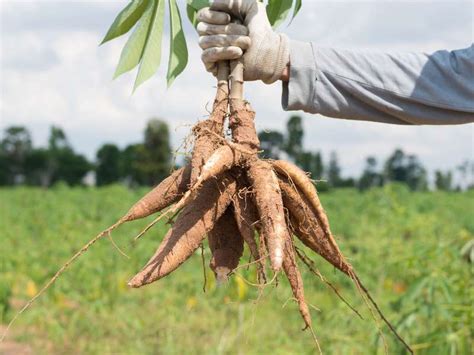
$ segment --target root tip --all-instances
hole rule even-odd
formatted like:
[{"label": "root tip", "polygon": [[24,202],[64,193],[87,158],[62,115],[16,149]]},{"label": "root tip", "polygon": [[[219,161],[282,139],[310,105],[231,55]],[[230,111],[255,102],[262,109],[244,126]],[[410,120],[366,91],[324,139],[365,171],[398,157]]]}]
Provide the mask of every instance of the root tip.
[{"label": "root tip", "polygon": [[217,267],[215,271],[216,282],[217,286],[221,286],[226,284],[228,281],[231,270],[225,267]]},{"label": "root tip", "polygon": [[277,255],[273,258],[272,263],[272,269],[275,273],[280,271],[282,267],[283,262],[283,258],[282,255]]},{"label": "root tip", "polygon": [[139,287],[143,286],[143,282],[140,282],[142,281],[135,279],[137,278],[132,278],[127,284],[129,287],[134,288],[141,288]]}]

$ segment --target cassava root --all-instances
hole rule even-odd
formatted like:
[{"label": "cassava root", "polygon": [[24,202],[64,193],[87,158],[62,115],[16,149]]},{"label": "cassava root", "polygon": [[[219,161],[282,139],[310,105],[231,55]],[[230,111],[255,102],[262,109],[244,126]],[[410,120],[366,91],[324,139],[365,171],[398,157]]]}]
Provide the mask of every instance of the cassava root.
[{"label": "cassava root", "polygon": [[[91,245],[123,223],[142,218],[169,208],[177,217],[154,254],[140,271],[127,283],[134,288],[142,287],[169,275],[188,259],[200,247],[207,235],[212,255],[210,266],[219,282],[225,282],[237,267],[246,243],[256,266],[260,285],[266,285],[266,274],[265,259],[269,258],[274,277],[281,271],[286,275],[305,325],[313,334],[310,311],[305,299],[302,276],[295,256],[303,257],[294,244],[293,235],[302,241],[305,245],[352,279],[356,285],[368,298],[373,305],[378,308],[352,267],[343,256],[330,229],[328,218],[322,206],[313,183],[304,172],[293,164],[283,161],[267,161],[259,158],[258,153],[260,145],[254,124],[255,114],[249,103],[243,100],[243,68],[240,60],[229,63],[219,63],[217,89],[212,112],[208,119],[198,123],[193,129],[194,147],[190,163],[174,172],[140,200],[115,224],[104,231],[81,249],[27,305],[22,312],[59,277],[66,268]],[[228,117],[232,138],[231,142],[225,138],[223,130]],[[391,326],[391,328],[410,352],[409,347]],[[385,322],[385,317],[379,312]]]}]

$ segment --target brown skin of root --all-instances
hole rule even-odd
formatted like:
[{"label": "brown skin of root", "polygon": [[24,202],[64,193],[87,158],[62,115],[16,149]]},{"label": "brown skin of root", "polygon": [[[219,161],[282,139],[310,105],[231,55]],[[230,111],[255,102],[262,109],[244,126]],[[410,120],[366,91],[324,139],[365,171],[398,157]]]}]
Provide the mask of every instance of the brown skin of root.
[{"label": "brown skin of root", "polygon": [[223,125],[209,120],[200,122],[194,126],[193,131],[195,138],[195,142],[191,162],[192,168],[190,185],[193,186],[201,172],[203,166],[209,157],[221,143],[217,138],[217,137],[209,133],[210,131],[215,132],[216,130],[219,135],[222,135]]},{"label": "brown skin of root", "polygon": [[[218,88],[213,111],[211,115],[207,120],[200,122],[194,126],[193,131],[195,137],[195,141],[191,163],[192,168],[191,179],[191,187],[195,183],[198,177],[201,173],[201,169],[207,160],[212,154],[216,148],[222,144],[222,140],[218,139],[218,137],[223,137],[223,133],[224,121],[227,114],[228,99],[226,93],[222,88]],[[211,132],[215,133],[214,136]]]},{"label": "brown skin of root", "polygon": [[214,177],[224,173],[240,164],[243,160],[243,156],[239,151],[232,148],[228,145],[223,145],[216,150],[207,161],[202,168],[201,173],[194,184],[185,194],[175,207],[176,209],[180,209],[190,201],[199,191],[202,185]]},{"label": "brown skin of root", "polygon": [[178,201],[183,195],[187,191],[190,180],[191,170],[191,166],[188,165],[184,167],[176,170],[169,176],[165,179],[143,197],[136,203],[132,207],[122,219],[123,222],[132,221],[138,219],[143,218],[160,211]]},{"label": "brown skin of root", "polygon": [[277,173],[287,178],[292,183],[297,186],[303,195],[308,199],[309,205],[314,211],[319,224],[329,240],[335,248],[338,248],[337,244],[331,232],[328,218],[320,201],[314,184],[304,171],[290,162],[281,160],[272,161],[272,166]]},{"label": "brown skin of root", "polygon": [[248,166],[247,175],[254,191],[254,196],[260,219],[261,228],[261,232],[264,237],[269,254],[273,271],[279,271],[282,265],[285,240],[289,237],[278,179],[270,166],[267,162],[260,160],[255,160]]},{"label": "brown skin of root", "polygon": [[[256,229],[258,228],[259,223],[258,212],[253,200],[252,196],[248,195],[245,193],[241,194],[237,193],[233,201],[235,221],[244,240],[249,247],[250,252],[253,258],[257,263],[258,276],[259,282],[264,283],[266,282],[265,267],[265,262],[260,253],[255,236]],[[243,182],[244,177],[241,177],[238,182],[238,190],[240,193],[247,184],[247,181]]]},{"label": "brown skin of root", "polygon": [[236,182],[234,177],[229,174],[225,174],[216,180],[211,180],[202,186],[201,193],[192,200],[183,208],[176,221],[168,232],[155,253],[142,270],[129,281],[129,286],[134,287],[140,287],[155,281],[169,274],[177,268],[190,257],[199,246],[206,234],[213,228],[216,221],[225,211],[232,201],[233,196],[236,192]]},{"label": "brown skin of root", "polygon": [[225,281],[227,277],[238,265],[244,249],[243,240],[234,217],[234,212],[232,206],[229,206],[226,211],[218,220],[212,229],[208,233],[209,246],[212,253],[212,257],[210,263],[210,267],[214,272],[218,281]]},{"label": "brown skin of root", "polygon": [[232,132],[232,135],[234,142],[241,145],[248,150],[255,152],[255,158],[260,146],[254,123],[255,113],[248,102],[238,99],[231,99],[230,102],[231,113],[229,119],[229,126]]},{"label": "brown skin of root", "polygon": [[234,166],[238,165],[242,162],[243,158],[243,154],[227,145],[222,145],[214,151],[214,152],[208,159],[202,168],[201,173],[197,179],[196,182],[192,188],[192,190],[196,190],[201,184],[214,176],[218,175],[230,169]]},{"label": "brown skin of root", "polygon": [[261,227],[261,232],[265,239],[266,245],[269,252],[272,268],[275,271],[280,270],[283,260],[284,241],[289,236],[286,224],[282,200],[277,178],[269,163],[263,161],[258,159],[257,154],[259,147],[259,142],[254,123],[255,113],[248,103],[238,98],[231,98],[230,102],[231,114],[229,120],[229,125],[232,131],[232,135],[234,142],[245,148],[246,150],[253,151],[254,155],[245,155],[243,165],[246,171],[254,192],[255,204],[257,206]]},{"label": "brown skin of root", "polygon": [[328,240],[327,236],[317,222],[313,211],[307,198],[285,178],[280,176],[279,182],[282,193],[283,200],[285,208],[288,210],[291,223],[290,227],[296,236],[308,247],[320,255],[335,267],[349,276],[353,273],[353,269],[351,265],[347,263],[339,248],[335,248],[332,243]]},{"label": "brown skin of root", "polygon": [[296,299],[298,303],[300,313],[305,323],[305,329],[312,326],[311,317],[305,298],[304,294],[303,281],[299,270],[296,262],[295,253],[291,237],[289,237],[285,242],[285,253],[283,261],[283,269],[286,275],[292,289],[293,294]]}]

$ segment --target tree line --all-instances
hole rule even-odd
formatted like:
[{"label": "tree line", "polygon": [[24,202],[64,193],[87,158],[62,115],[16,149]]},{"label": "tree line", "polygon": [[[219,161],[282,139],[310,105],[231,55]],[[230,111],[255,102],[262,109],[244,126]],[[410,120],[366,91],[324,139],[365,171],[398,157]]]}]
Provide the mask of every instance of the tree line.
[{"label": "tree line", "polygon": [[[259,137],[264,157],[272,159],[288,158],[293,161],[304,170],[310,173],[312,178],[317,181],[319,180],[318,187],[320,191],[335,187],[355,187],[362,191],[375,187],[380,187],[388,183],[399,183],[406,184],[412,191],[423,191],[428,189],[428,172],[416,155],[406,153],[401,149],[396,149],[384,162],[380,162],[373,156],[367,156],[362,174],[358,177],[343,178],[341,174],[342,169],[336,153],[332,151],[326,164],[320,152],[306,151],[303,146],[304,131],[301,116],[294,115],[287,120],[285,134],[274,130],[259,132]],[[453,171],[446,171],[436,170],[434,177],[434,187],[439,190],[452,191],[461,189],[461,185],[455,185]],[[474,184],[474,162],[466,161],[455,169],[464,187],[472,188]]]},{"label": "tree line", "polygon": [[[145,129],[142,142],[128,145],[123,149],[112,143],[103,144],[97,151],[95,162],[90,162],[82,155],[75,152],[62,128],[51,126],[47,147],[34,147],[29,131],[24,126],[11,126],[6,129],[0,142],[0,185],[27,185],[48,187],[61,180],[72,186],[83,184],[86,176],[89,172],[95,172],[95,185],[100,186],[120,182],[129,186],[154,185],[166,177],[174,166],[168,125],[164,121],[157,119],[150,119]],[[405,184],[413,191],[428,190],[428,172],[417,157],[398,148],[382,163],[372,156],[366,158],[365,166],[361,175],[357,177],[342,177],[342,170],[337,154],[333,151],[326,162],[321,152],[305,150],[303,145],[304,133],[301,116],[294,115],[287,121],[285,133],[274,130],[261,131],[258,135],[261,143],[262,157],[272,159],[290,159],[303,169],[311,174],[312,179],[318,181],[318,188],[321,192],[332,188],[353,187],[362,191],[394,182]],[[458,180],[465,186],[473,187],[474,163],[467,161],[452,171],[435,171],[434,182],[436,189],[449,191],[459,189],[454,183],[454,173],[458,174]]]},{"label": "tree line", "polygon": [[114,144],[108,143],[101,146],[97,151],[95,162],[90,162],[82,155],[75,152],[70,144],[64,131],[60,127],[51,126],[47,147],[33,147],[30,132],[23,126],[13,126],[6,129],[0,144],[0,185],[18,185],[23,184],[35,186],[48,187],[61,180],[71,186],[83,184],[86,176],[90,171],[95,172],[95,184],[101,186],[118,182],[123,182],[130,186],[147,185],[153,185],[166,177],[171,169],[172,155],[170,144],[169,129],[166,122],[156,119],[151,119],[148,123],[144,133],[143,142],[129,145],[122,150]]}]

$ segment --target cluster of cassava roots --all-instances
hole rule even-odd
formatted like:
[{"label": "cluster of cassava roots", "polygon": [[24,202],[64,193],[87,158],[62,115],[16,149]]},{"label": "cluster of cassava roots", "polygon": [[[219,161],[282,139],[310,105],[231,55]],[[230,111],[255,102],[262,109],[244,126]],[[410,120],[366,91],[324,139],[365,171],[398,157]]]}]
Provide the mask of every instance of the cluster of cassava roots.
[{"label": "cluster of cassava roots", "polygon": [[[313,183],[305,172],[289,162],[280,160],[263,160],[258,157],[259,145],[254,123],[255,113],[247,102],[243,100],[243,68],[241,62],[219,63],[216,98],[209,118],[196,124],[193,129],[194,147],[190,163],[174,172],[140,200],[114,225],[100,234],[83,248],[58,272],[57,276],[78,256],[97,240],[121,224],[142,218],[167,209],[142,232],[140,236],[165,215],[171,216],[174,222],[155,253],[140,272],[129,281],[129,286],[136,288],[149,284],[166,276],[175,270],[197,250],[207,236],[212,255],[210,266],[219,282],[225,282],[238,266],[246,243],[257,268],[258,281],[262,285],[267,284],[266,269],[266,259],[270,260],[271,269],[275,275],[282,269],[288,280],[306,327],[311,329],[311,317],[304,295],[302,278],[296,260],[297,255],[306,265],[311,266],[305,254],[294,245],[295,237],[353,280],[364,299],[368,300],[398,338],[407,346],[384,317],[351,266],[345,259],[337,245]],[[233,139],[227,139],[223,133],[226,119]]]}]

